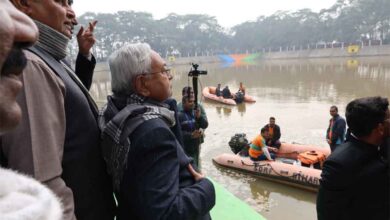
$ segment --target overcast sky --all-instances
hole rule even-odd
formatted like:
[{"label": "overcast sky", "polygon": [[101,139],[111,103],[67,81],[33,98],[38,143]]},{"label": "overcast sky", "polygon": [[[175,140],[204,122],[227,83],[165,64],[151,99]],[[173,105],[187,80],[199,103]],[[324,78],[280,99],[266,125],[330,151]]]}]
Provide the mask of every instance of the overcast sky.
[{"label": "overcast sky", "polygon": [[279,10],[287,10],[294,11],[305,8],[309,8],[317,12],[322,9],[328,8],[334,4],[337,0],[233,0],[174,0],[90,0],[74,0],[73,8],[78,16],[88,11],[95,12],[102,12],[111,13],[120,10],[130,10],[148,12],[152,14],[156,20],[164,17],[173,12],[180,15],[189,14],[207,14],[216,17],[220,25],[228,28],[245,21],[254,20],[261,15],[270,15]]}]

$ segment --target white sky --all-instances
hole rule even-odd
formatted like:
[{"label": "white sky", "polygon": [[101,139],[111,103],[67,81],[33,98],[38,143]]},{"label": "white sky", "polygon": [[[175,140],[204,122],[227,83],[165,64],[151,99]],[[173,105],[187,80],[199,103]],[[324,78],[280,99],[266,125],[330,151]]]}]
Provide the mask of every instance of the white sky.
[{"label": "white sky", "polygon": [[317,12],[322,9],[328,8],[334,4],[337,0],[233,0],[161,0],[74,0],[73,8],[78,16],[88,11],[99,13],[98,12],[112,13],[121,10],[129,10],[147,12],[152,13],[155,19],[159,19],[164,17],[173,12],[180,15],[189,14],[207,14],[216,17],[220,25],[224,27],[231,27],[245,21],[254,20],[261,15],[270,15],[279,10],[287,10],[294,11],[305,8],[309,8]]}]

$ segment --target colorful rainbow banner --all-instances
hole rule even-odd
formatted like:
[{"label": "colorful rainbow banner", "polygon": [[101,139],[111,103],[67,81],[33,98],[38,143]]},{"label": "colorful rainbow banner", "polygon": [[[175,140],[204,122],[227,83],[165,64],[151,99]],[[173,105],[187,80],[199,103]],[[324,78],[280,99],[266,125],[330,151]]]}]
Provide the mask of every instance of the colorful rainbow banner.
[{"label": "colorful rainbow banner", "polygon": [[238,66],[251,64],[255,63],[255,59],[259,58],[261,54],[257,53],[255,54],[236,54],[224,55],[220,55],[218,56],[220,60],[220,61],[224,63],[224,66]]}]

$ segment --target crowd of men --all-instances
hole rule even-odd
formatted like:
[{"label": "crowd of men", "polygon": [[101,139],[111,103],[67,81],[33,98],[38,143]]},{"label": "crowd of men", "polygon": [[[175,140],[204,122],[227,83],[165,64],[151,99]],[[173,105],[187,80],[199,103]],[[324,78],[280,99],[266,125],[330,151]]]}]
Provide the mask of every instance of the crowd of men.
[{"label": "crowd of men", "polygon": [[[97,22],[92,22],[85,28],[81,28],[77,35],[79,51],[74,71],[65,60],[67,47],[77,21],[70,1],[40,0],[0,0],[0,118],[0,219],[82,219],[149,219],[211,219],[209,212],[216,203],[214,185],[199,171],[199,150],[208,122],[204,110],[196,108],[193,91],[189,86],[183,89],[182,101],[177,107],[174,101],[170,101],[172,76],[162,57],[147,44],[129,44],[115,51],[109,58],[113,95],[109,96],[106,104],[100,112],[88,92],[96,62],[90,51],[95,42],[94,31]],[[346,106],[346,121],[338,115],[338,107],[332,106],[330,110],[331,118],[326,138],[332,150],[330,157],[325,161],[317,201],[318,219],[389,219],[389,184],[386,141],[390,136],[390,117],[388,99],[380,97],[368,97],[354,100]],[[253,160],[272,159],[271,148],[276,153],[280,144],[280,128],[275,123],[275,118],[271,116],[270,121],[252,143],[249,153]],[[349,129],[344,142],[345,123]]]},{"label": "crowd of men", "polygon": [[[71,5],[72,1],[62,1],[46,0],[39,1],[13,0],[12,4],[7,0],[1,0],[0,12],[6,18],[1,20],[1,58],[3,62],[11,54],[10,65],[2,67],[0,110],[2,130],[0,156],[1,166],[32,176],[35,180],[1,169],[2,185],[1,193],[7,189],[12,196],[16,189],[26,187],[21,180],[28,182],[42,192],[32,205],[40,206],[40,212],[22,215],[18,218],[12,211],[24,210],[21,205],[29,201],[22,201],[23,197],[6,200],[4,206],[0,208],[0,219],[7,219],[39,219],[115,219],[157,219],[210,219],[209,212],[215,203],[215,194],[213,184],[200,173],[187,155],[170,128],[176,123],[175,112],[169,110],[164,101],[172,95],[170,81],[172,77],[166,68],[164,60],[146,44],[129,45],[120,49],[111,56],[110,60],[113,94],[100,114],[88,91],[91,85],[93,73],[96,61],[90,50],[96,41],[93,34],[96,22],[91,22],[88,27],[80,29],[77,35],[79,51],[74,71],[65,60],[67,45],[73,34],[73,28],[77,23],[76,17]],[[13,184],[2,180],[10,175],[21,183]],[[19,50],[9,52],[12,47]],[[13,205],[17,208],[5,210]],[[117,199],[117,205],[114,200],[114,193]]]}]

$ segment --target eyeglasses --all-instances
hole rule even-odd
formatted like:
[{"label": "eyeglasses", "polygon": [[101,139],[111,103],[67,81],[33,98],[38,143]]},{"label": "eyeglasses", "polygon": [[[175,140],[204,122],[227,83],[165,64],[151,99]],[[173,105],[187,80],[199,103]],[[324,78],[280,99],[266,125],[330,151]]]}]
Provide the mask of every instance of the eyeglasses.
[{"label": "eyeglasses", "polygon": [[147,73],[152,75],[153,74],[161,73],[164,74],[168,76],[172,76],[171,75],[170,71],[171,73],[171,69],[167,68],[168,69],[164,69],[160,71],[157,72]]}]

